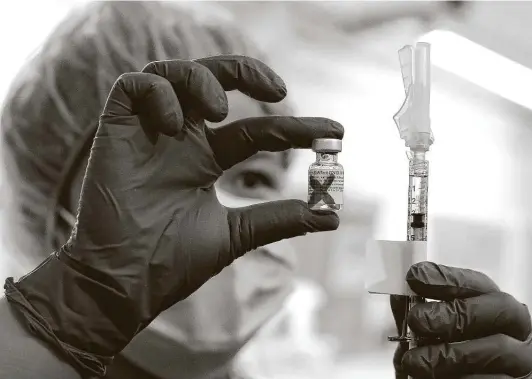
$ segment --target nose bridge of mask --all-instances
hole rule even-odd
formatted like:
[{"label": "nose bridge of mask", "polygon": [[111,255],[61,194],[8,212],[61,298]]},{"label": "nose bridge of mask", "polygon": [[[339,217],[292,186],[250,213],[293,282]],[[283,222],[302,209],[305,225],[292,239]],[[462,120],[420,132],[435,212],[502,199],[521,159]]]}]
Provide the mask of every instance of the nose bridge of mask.
[{"label": "nose bridge of mask", "polygon": [[74,227],[76,222],[76,218],[73,214],[63,207],[59,206],[57,211],[59,216],[71,227],[73,228]]},{"label": "nose bridge of mask", "polygon": [[[262,248],[266,250],[271,254],[287,262],[290,266],[294,266],[296,264],[295,259],[295,252],[292,243],[288,240],[281,240],[263,247]],[[244,207],[265,202],[267,200],[238,197],[220,188],[219,186],[215,185],[218,198],[221,204],[227,207],[233,208]]]},{"label": "nose bridge of mask", "polygon": [[265,200],[259,199],[247,198],[236,196],[226,191],[219,187],[220,186],[215,185],[216,190],[218,199],[222,205],[227,206],[225,207],[235,208],[248,206],[265,202]]}]

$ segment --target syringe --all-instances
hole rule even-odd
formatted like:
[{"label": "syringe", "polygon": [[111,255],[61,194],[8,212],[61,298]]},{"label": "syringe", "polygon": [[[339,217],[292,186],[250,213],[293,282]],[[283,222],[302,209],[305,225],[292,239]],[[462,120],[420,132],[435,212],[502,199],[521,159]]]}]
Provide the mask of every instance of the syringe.
[{"label": "syringe", "polygon": [[[426,153],[422,151],[414,151],[410,150],[408,153],[409,161],[409,173],[408,206],[407,241],[427,241],[428,180],[429,167],[429,163],[426,159]],[[399,342],[409,342],[409,349],[416,347],[418,340],[409,329],[406,321],[409,312],[415,305],[426,301],[422,297],[416,296],[405,297],[405,301],[408,301],[408,306],[404,308],[406,313],[404,319],[400,337],[390,337],[389,340]]]},{"label": "syringe", "polygon": [[[414,47],[406,46],[399,51],[399,55],[405,90],[406,99],[401,109],[394,117],[401,136],[408,148],[407,155],[409,159],[408,219],[407,226],[407,241],[427,241],[428,182],[429,166],[426,155],[433,141],[430,125],[430,45],[426,43],[419,43]],[[400,337],[389,337],[390,341],[409,342],[409,349],[418,346],[419,339],[408,329],[407,317],[410,310],[416,305],[426,301],[422,297],[416,296],[404,297],[408,303]]]}]

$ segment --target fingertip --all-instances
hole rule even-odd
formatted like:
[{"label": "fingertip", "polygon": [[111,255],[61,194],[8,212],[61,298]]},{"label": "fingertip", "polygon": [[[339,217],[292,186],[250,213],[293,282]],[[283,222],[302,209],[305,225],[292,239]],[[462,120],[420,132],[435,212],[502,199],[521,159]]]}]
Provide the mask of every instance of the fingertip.
[{"label": "fingertip", "polygon": [[229,103],[226,92],[220,83],[212,73],[206,68],[200,65],[201,71],[209,83],[211,91],[207,91],[213,100],[205,98],[202,102],[205,106],[205,120],[212,122],[221,122],[228,116],[229,110]]},{"label": "fingertip", "polygon": [[281,101],[285,99],[287,95],[287,89],[286,85],[283,80],[279,76],[275,74],[272,87],[276,90],[273,94],[272,92],[272,97],[269,102],[272,103],[276,103]]},{"label": "fingertip", "polygon": [[142,69],[143,74],[155,75],[165,79],[170,83],[183,108],[186,113],[192,110],[199,112],[201,117],[211,122],[219,122],[224,120],[228,114],[228,103],[225,91],[221,84],[208,68],[200,64],[193,61],[181,60],[166,60],[151,62]]},{"label": "fingertip", "polygon": [[281,77],[274,72],[268,65],[257,59],[241,55],[221,55],[212,57],[202,58],[194,61],[209,69],[221,84],[225,91],[237,90],[256,100],[264,102],[273,103],[279,102],[285,98],[287,94],[286,86]]},{"label": "fingertip", "polygon": [[342,124],[336,121],[332,120],[331,121],[331,127],[334,138],[341,139],[343,139],[344,135],[344,128]]},{"label": "fingertip", "polygon": [[437,300],[442,300],[446,301],[458,298],[467,298],[489,293],[500,292],[499,288],[493,280],[483,273],[469,269],[447,266],[434,263],[434,262],[425,261],[414,264],[408,271],[406,280],[412,290],[419,295],[425,297]]},{"label": "fingertip", "polygon": [[280,78],[279,78],[281,82],[279,88],[279,93],[282,101],[287,95],[287,89],[286,85],[282,79]]},{"label": "fingertip", "polygon": [[220,100],[214,107],[206,112],[205,116],[205,120],[216,123],[221,122],[227,118],[229,112],[229,108],[227,98],[224,93],[225,98]]},{"label": "fingertip", "polygon": [[406,280],[417,280],[421,275],[424,279],[426,276],[426,272],[429,271],[434,270],[436,265],[435,263],[427,261],[423,261],[414,264],[410,267],[408,271],[406,276]]},{"label": "fingertip", "polygon": [[[438,319],[434,320],[430,318],[426,311],[426,308],[419,306],[415,306],[408,312],[407,319],[407,324],[412,331],[419,337],[431,337],[434,333],[434,329],[441,325],[441,322],[447,318],[447,314],[445,312],[441,312]],[[436,324],[433,324],[435,320]]]},{"label": "fingertip", "polygon": [[424,261],[413,264],[409,269],[406,276],[406,281],[413,292],[420,296],[434,299],[433,292],[437,293],[436,299],[441,300],[447,300],[448,296],[444,293],[445,299],[441,298],[442,293],[439,293],[440,285],[446,289],[450,286],[444,275],[441,275],[441,270],[439,270],[439,265],[428,261]]},{"label": "fingertip", "polygon": [[168,136],[172,137],[178,134],[182,129],[184,122],[184,117],[181,111],[179,109],[178,111],[170,112],[164,119],[160,127],[162,133]]},{"label": "fingertip", "polygon": [[238,255],[253,249],[284,239],[297,237],[310,233],[333,230],[337,229],[339,224],[339,217],[333,212],[321,213],[311,212],[303,200],[281,200],[251,205],[246,207],[229,209],[227,218],[231,231],[231,238],[233,242],[233,252]]},{"label": "fingertip", "polygon": [[[265,86],[268,89],[262,93],[262,101],[269,103],[276,103],[280,102],[286,98],[288,92],[287,87],[283,79],[272,70],[268,66],[269,75],[266,75],[270,82],[265,84]],[[249,92],[250,93],[245,93],[250,97],[256,98],[258,94]]]},{"label": "fingertip", "polygon": [[170,83],[164,78],[160,76],[145,72],[140,73],[127,73],[120,76],[115,83],[101,115],[114,116],[135,115],[139,117],[142,125],[147,126],[150,131],[154,133],[162,133],[169,136],[178,134],[182,129],[184,117],[179,101]]},{"label": "fingertip", "polygon": [[308,223],[313,227],[313,231],[330,231],[337,230],[340,224],[340,219],[337,213],[333,211],[324,211],[312,210],[308,209],[308,215],[307,219]]},{"label": "fingertip", "polygon": [[249,95],[257,100],[272,103],[276,103],[281,101],[287,96],[287,88],[283,79],[269,66],[260,60],[253,58],[241,56],[240,59],[241,71],[246,82],[253,85],[246,86],[249,91]]},{"label": "fingertip", "polygon": [[195,106],[200,107],[203,115],[206,120],[212,122],[221,122],[226,118],[229,112],[229,108],[228,99],[225,91],[221,84],[212,73],[212,72],[202,65],[195,63],[191,69],[193,81],[190,85],[191,91],[194,85],[200,90],[194,93],[196,97],[193,102]]},{"label": "fingertip", "polygon": [[150,85],[146,90],[141,100],[137,102],[137,106],[140,117],[145,116],[145,122],[151,126],[151,129],[169,136],[173,136],[179,133],[182,129],[184,121],[184,116],[178,99],[170,83],[165,79],[159,76],[153,74],[143,73],[144,77],[150,80]]},{"label": "fingertip", "polygon": [[344,136],[344,129],[343,125],[339,122],[328,118],[318,117],[298,117],[293,120],[297,120],[301,126],[304,126],[303,132],[311,139],[310,144],[312,143],[312,140],[320,138],[331,138],[338,139],[342,140]]}]

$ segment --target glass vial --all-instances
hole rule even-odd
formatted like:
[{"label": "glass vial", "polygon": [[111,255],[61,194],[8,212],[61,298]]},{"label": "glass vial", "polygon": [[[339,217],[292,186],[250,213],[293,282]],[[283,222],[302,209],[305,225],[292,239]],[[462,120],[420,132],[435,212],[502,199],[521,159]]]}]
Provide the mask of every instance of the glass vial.
[{"label": "glass vial", "polygon": [[310,165],[308,173],[308,204],[310,209],[315,210],[327,210],[338,211],[342,209],[343,203],[344,177],[344,170],[342,165],[338,163],[338,153],[342,151],[342,140],[336,139],[317,139],[313,141],[312,149],[316,154],[316,161]]}]

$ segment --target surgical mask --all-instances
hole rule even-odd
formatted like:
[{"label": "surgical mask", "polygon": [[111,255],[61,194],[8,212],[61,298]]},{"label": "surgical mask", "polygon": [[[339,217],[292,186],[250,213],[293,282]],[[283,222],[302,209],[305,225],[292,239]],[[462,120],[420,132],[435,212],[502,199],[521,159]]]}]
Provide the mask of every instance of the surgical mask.
[{"label": "surgical mask", "polygon": [[[209,281],[192,295],[161,314],[147,329],[140,333],[122,353],[126,359],[153,375],[162,379],[171,379],[186,371],[188,379],[205,379],[218,372],[225,370],[242,346],[246,344],[258,329],[280,311],[292,289],[292,282],[295,265],[295,256],[289,239],[266,246],[246,254]],[[220,202],[227,207],[242,207],[264,202],[260,200],[238,197],[217,187],[217,194]]]},{"label": "surgical mask", "polygon": [[216,190],[218,199],[222,205],[232,208],[243,207],[261,203],[265,201],[258,199],[250,198],[238,197],[224,190],[219,186],[215,185]]}]

